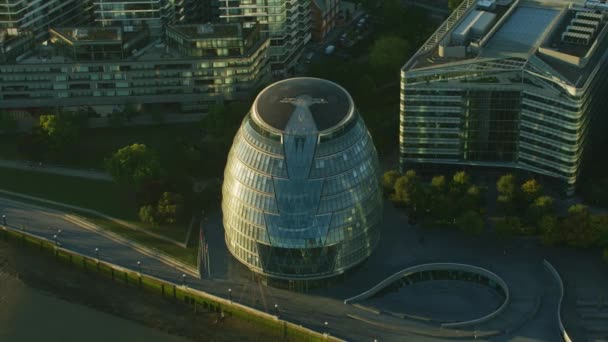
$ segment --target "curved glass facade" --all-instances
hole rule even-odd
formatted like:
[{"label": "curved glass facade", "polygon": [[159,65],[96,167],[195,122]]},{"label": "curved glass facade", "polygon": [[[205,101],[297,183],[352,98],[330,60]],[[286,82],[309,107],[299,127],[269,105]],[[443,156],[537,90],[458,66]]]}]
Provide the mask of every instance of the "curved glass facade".
[{"label": "curved glass facade", "polygon": [[[283,130],[270,129],[259,112],[264,108],[254,106],[237,133],[229,155],[224,177],[222,209],[224,216],[225,237],[228,248],[235,257],[254,271],[272,277],[286,279],[318,279],[339,274],[362,261],[371,254],[378,241],[383,204],[380,183],[380,173],[376,150],[363,121],[356,111],[349,96],[343,88],[325,80],[305,79],[308,83],[289,98],[294,104],[289,110],[290,117]],[[337,91],[346,93],[350,102],[339,124],[319,131],[306,101],[313,99],[305,91],[319,82],[330,85]],[[292,91],[291,82],[298,82],[303,79],[286,80]],[[273,86],[272,85],[261,93],[258,99]],[[282,94],[273,94],[280,101]]]}]

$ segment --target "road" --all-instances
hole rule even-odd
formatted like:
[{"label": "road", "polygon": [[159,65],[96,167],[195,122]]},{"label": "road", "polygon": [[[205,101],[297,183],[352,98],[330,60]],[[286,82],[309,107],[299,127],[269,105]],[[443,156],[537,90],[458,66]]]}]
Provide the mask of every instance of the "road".
[{"label": "road", "polygon": [[[364,291],[396,271],[417,264],[433,261],[462,261],[488,268],[498,273],[517,290],[526,291],[524,284],[536,283],[542,285],[542,280],[525,266],[538,261],[541,256],[529,249],[519,251],[516,258],[505,259],[498,247],[481,239],[464,238],[456,232],[418,230],[412,227],[404,229],[405,223],[404,212],[388,207],[385,212],[385,225],[381,245],[368,261],[345,277],[329,287],[311,290],[308,294],[298,293],[262,285],[252,280],[252,274],[228,254],[224,243],[220,212],[209,216],[205,230],[210,243],[211,277],[200,280],[189,277],[187,285],[227,299],[230,287],[233,300],[275,315],[274,305],[278,304],[280,317],[320,332],[326,332],[351,341],[371,341],[376,338],[381,341],[402,341],[406,339],[421,341],[435,341],[439,339],[392,330],[381,325],[370,325],[355,320],[347,315],[361,314],[358,308],[343,304],[343,300]],[[119,243],[67,221],[61,212],[0,198],[0,213],[7,215],[8,225],[15,227],[24,227],[29,232],[52,239],[59,229],[58,240],[63,247],[94,257],[94,248],[100,248],[100,258],[137,271],[137,260],[142,262],[142,272],[167,280],[179,283],[182,272],[154,258],[146,256]],[[553,322],[554,312],[540,310],[542,325],[529,325],[511,334],[509,340],[524,341],[533,336],[537,341],[551,341],[552,333],[542,329]],[[419,234],[424,234],[426,241],[422,246],[418,241]],[[483,262],[476,255],[484,255]]]}]

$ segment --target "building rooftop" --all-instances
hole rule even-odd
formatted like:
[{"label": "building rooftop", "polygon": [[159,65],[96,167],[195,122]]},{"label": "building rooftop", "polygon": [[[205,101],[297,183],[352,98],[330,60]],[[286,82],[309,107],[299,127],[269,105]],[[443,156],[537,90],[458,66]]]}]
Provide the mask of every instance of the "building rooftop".
[{"label": "building rooftop", "polygon": [[123,32],[121,28],[117,27],[80,27],[78,28],[55,28],[51,31],[59,35],[63,38],[72,42],[101,42],[114,41],[118,42],[123,40]]},{"label": "building rooftop", "polygon": [[510,16],[508,16],[503,24],[489,40],[480,54],[484,57],[500,57],[506,54],[522,54],[526,55],[530,54],[531,50],[538,46],[542,39],[544,34],[550,27],[553,20],[560,14],[559,10],[552,8],[547,8],[520,6],[515,9]]},{"label": "building rooftop", "polygon": [[281,133],[307,134],[332,131],[346,124],[354,116],[354,104],[352,98],[344,88],[330,81],[314,78],[292,78],[272,84],[261,92],[256,99],[253,106],[253,118],[261,125],[273,131]]},{"label": "building rooftop", "polygon": [[[583,0],[501,0],[480,2],[472,0],[465,0],[460,8],[456,10],[438,30],[406,64],[402,70],[421,72],[456,67],[474,64],[491,63],[495,66],[503,65],[509,68],[535,68],[560,79],[564,83],[571,86],[580,87],[597,66],[597,62],[607,47],[607,28],[608,12],[586,7],[587,3]],[[482,20],[479,11],[494,14]],[[506,60],[521,60],[516,66]]]}]

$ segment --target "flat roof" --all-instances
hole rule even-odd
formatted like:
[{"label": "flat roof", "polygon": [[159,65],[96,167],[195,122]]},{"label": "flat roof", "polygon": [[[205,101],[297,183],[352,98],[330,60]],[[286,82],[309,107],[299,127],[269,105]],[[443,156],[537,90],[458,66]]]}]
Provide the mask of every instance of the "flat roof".
[{"label": "flat roof", "polygon": [[[312,117],[317,132],[329,131],[342,126],[354,115],[354,104],[352,98],[345,89],[335,83],[324,79],[300,77],[277,82],[262,90],[255,100],[253,107],[253,118],[260,124],[273,131],[281,133],[286,131],[288,124],[293,125],[292,116],[302,108],[308,108]],[[301,118],[302,124],[305,124],[305,118]]]},{"label": "flat roof", "polygon": [[527,54],[532,49],[538,46],[543,36],[551,27],[551,22],[559,15],[560,11],[555,9],[549,8],[518,6],[505,22],[488,42],[483,49],[482,56],[486,57],[495,56],[499,56],[504,53],[514,54],[519,53]]}]

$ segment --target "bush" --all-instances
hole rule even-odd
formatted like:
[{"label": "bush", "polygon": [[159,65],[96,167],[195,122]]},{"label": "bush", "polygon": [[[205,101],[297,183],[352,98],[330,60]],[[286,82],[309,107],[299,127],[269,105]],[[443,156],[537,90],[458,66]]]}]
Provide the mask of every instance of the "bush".
[{"label": "bush", "polygon": [[469,210],[462,215],[457,219],[457,225],[461,231],[465,232],[465,233],[473,235],[477,235],[483,232],[484,224],[483,219],[479,213],[473,210]]},{"label": "bush", "polygon": [[170,224],[174,224],[179,221],[183,213],[183,200],[181,195],[173,193],[168,192],[164,192],[158,202],[156,212],[158,221]]},{"label": "bush", "polygon": [[139,208],[139,218],[142,222],[151,224],[155,224],[157,223],[156,218],[156,211],[153,205],[146,205]]},{"label": "bush", "polygon": [[389,195],[393,193],[396,181],[399,177],[399,173],[395,170],[391,170],[386,172],[385,172],[382,179],[382,185],[384,190],[384,194],[388,196]]}]

